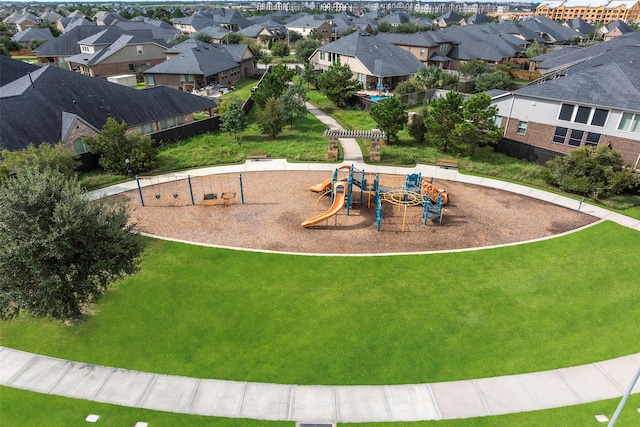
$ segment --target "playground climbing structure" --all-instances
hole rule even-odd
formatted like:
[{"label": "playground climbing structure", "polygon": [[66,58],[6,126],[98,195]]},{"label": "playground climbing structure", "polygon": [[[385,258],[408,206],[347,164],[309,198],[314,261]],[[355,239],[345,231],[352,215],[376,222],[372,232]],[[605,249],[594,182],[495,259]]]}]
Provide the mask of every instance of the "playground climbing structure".
[{"label": "playground climbing structure", "polygon": [[[365,173],[365,171],[356,168],[352,166],[342,166],[335,170],[332,178],[308,189],[324,194],[330,191],[332,196],[332,203],[330,208],[325,212],[302,223],[306,227],[318,224],[336,215],[345,206],[347,217],[354,203],[364,206],[370,207],[373,200],[376,210],[376,228],[380,231],[383,215],[382,203],[386,202],[396,206],[400,209],[404,208],[402,230],[404,231],[407,213],[407,208],[414,206],[422,206],[422,222],[426,227],[429,219],[441,223],[443,215],[443,206],[448,203],[448,196],[445,190],[438,189],[433,183],[433,178],[422,177],[420,173],[403,176]],[[354,192],[354,185],[358,189]],[[345,176],[344,171],[349,171]],[[343,174],[339,176],[341,170]]]}]

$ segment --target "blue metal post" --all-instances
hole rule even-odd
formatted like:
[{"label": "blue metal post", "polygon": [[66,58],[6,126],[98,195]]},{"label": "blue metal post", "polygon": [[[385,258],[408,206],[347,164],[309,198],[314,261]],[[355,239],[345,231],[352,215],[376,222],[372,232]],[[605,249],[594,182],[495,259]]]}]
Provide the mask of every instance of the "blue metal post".
[{"label": "blue metal post", "polygon": [[580,212],[582,204],[584,200],[584,198],[581,198],[580,203],[579,201],[579,206],[577,210],[579,212]]},{"label": "blue metal post", "polygon": [[366,187],[365,175],[364,168],[361,172],[361,178],[360,185],[361,189],[360,196],[360,204],[362,207],[363,203],[363,193]]},{"label": "blue metal post", "polygon": [[190,175],[188,175],[188,182],[189,186],[190,194],[192,205],[195,205],[192,186]]},{"label": "blue metal post", "polygon": [[348,178],[347,195],[347,202],[346,215],[349,216],[350,212],[351,204],[352,200],[352,179],[351,174]]},{"label": "blue metal post", "polygon": [[243,187],[242,174],[239,174],[240,191],[241,195],[241,203],[244,204],[245,204],[244,198]]},{"label": "blue metal post", "polygon": [[625,405],[627,400],[640,376],[640,367],[639,367],[627,390],[624,395],[618,406],[607,427],[614,427],[617,420],[621,411]]},{"label": "blue metal post", "polygon": [[141,201],[141,203],[143,207],[145,206],[141,189],[140,182],[139,183],[138,175],[135,176],[139,192],[139,196]]}]

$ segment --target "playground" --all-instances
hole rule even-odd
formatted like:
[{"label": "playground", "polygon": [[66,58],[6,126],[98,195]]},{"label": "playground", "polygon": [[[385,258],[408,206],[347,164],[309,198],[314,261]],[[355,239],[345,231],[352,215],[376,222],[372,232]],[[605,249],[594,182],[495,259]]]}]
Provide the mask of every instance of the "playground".
[{"label": "playground", "polygon": [[[331,211],[332,203],[331,194],[308,189],[333,179],[333,173],[324,171],[300,172],[270,171],[233,174],[191,178],[191,189],[186,175],[167,178],[148,187],[126,193],[132,209],[132,219],[140,231],[159,236],[221,246],[290,252],[315,253],[360,253],[419,252],[458,249],[505,244],[541,238],[573,230],[596,221],[594,217],[524,196],[498,190],[456,182],[436,180],[431,184],[448,195],[448,201],[442,208],[440,222],[430,216],[425,226],[423,203],[396,203],[406,197],[388,190],[387,201],[376,206],[375,197],[354,192],[349,210],[344,205],[333,214],[309,227],[302,226],[303,222]],[[396,180],[401,184],[407,177],[398,175]],[[348,175],[345,170],[340,170],[339,177]],[[146,206],[141,206],[140,191]]]}]

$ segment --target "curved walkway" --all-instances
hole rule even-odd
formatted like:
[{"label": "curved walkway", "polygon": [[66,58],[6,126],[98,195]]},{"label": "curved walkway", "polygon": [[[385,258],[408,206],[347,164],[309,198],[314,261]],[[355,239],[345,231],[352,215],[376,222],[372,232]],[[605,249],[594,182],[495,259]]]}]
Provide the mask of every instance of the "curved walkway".
[{"label": "curved walkway", "polygon": [[[640,353],[586,365],[541,372],[471,380],[434,383],[384,386],[306,386],[242,382],[163,375],[68,361],[0,347],[0,385],[40,392],[114,404],[165,411],[213,416],[320,423],[409,421],[466,418],[548,409],[620,397],[625,392],[640,364]],[[461,174],[456,170],[419,165],[414,168],[387,167],[353,164],[368,171],[393,174],[421,173],[425,176],[485,186],[525,195],[589,214],[640,231],[640,221],[566,197],[512,183]],[[228,166],[189,171],[192,176],[274,170],[334,170],[338,164],[297,164],[275,159],[269,159]],[[136,189],[136,182],[128,182],[93,192],[93,198]],[[163,180],[154,178],[153,182],[143,180],[142,185],[151,185]],[[632,393],[640,393],[639,382]]]},{"label": "curved walkway", "polygon": [[[478,417],[547,409],[621,397],[628,388],[640,363],[640,353],[602,362],[556,370],[472,380],[421,384],[381,386],[306,386],[240,382],[164,375],[86,364],[32,354],[0,346],[0,384],[38,392],[132,407],[172,412],[210,416],[319,423],[376,422],[431,420]],[[640,392],[640,384],[636,384],[634,393]]]}]

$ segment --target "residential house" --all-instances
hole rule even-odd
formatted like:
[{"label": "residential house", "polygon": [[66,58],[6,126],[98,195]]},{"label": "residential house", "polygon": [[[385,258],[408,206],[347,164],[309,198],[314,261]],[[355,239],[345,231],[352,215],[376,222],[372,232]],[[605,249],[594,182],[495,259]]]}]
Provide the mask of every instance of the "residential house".
[{"label": "residential house", "polygon": [[257,23],[237,31],[235,33],[253,39],[265,46],[269,46],[271,42],[280,41],[286,41],[288,32],[284,24],[279,23],[272,21],[264,21],[261,23]]},{"label": "residential house", "polygon": [[226,38],[230,31],[224,28],[223,28],[216,24],[212,26],[203,28],[190,36],[193,37],[201,33],[208,35],[211,39],[211,43],[216,44],[220,44],[225,43]]},{"label": "residential house", "polygon": [[128,21],[128,20],[113,12],[103,11],[99,11],[94,15],[93,19],[96,25],[101,26],[109,26],[119,22],[124,22]]},{"label": "residential house", "polygon": [[90,76],[105,78],[111,76],[126,74],[135,74],[141,78],[144,71],[164,61],[165,57],[164,52],[167,46],[156,41],[129,34],[118,35],[117,39],[112,41],[111,34],[107,29],[78,43],[82,52],[66,59],[71,69]]},{"label": "residential house", "polygon": [[[39,47],[35,51],[36,57],[39,63],[55,65],[65,69],[70,69],[67,62],[67,58],[80,53],[80,47],[78,42],[88,37],[104,31],[104,27],[100,27],[93,25],[77,26],[67,31],[60,36],[49,41]],[[114,30],[119,32],[119,29]]]},{"label": "residential house", "polygon": [[435,21],[438,26],[442,28],[449,26],[449,25],[460,24],[464,21],[462,16],[457,13],[452,11],[449,11],[436,18]]},{"label": "residential house", "polygon": [[577,18],[570,20],[566,21],[562,24],[572,29],[578,33],[582,36],[588,36],[596,30],[596,27],[583,20],[582,18]]},{"label": "residential house", "polygon": [[[607,145],[621,152],[623,160],[626,164],[637,168],[640,160],[640,66],[640,45],[636,43],[610,45],[608,50],[592,50],[593,56],[584,56],[582,62],[574,62],[565,75],[517,90],[494,99],[493,104],[499,108],[497,121],[505,130],[505,138],[524,147],[530,147],[530,152],[565,154],[578,147]],[[532,160],[536,160],[537,155],[532,155]],[[570,53],[565,56],[571,56],[576,54]]]},{"label": "residential house", "polygon": [[598,34],[602,36],[605,41],[607,41],[625,34],[631,33],[635,31],[634,28],[622,21],[618,20],[619,21],[614,21],[606,25],[601,27],[597,29]]},{"label": "residential house", "polygon": [[561,44],[574,41],[576,39],[583,39],[587,36],[578,34],[574,30],[556,22],[544,16],[533,16],[521,19],[521,24],[534,32],[543,38],[546,44]]},{"label": "residential house", "polygon": [[162,86],[167,86],[187,91],[199,90],[208,86],[217,85],[229,85],[243,78],[248,68],[255,68],[256,64],[255,56],[248,45],[213,45],[190,39],[176,46],[166,50],[167,60],[145,71],[144,77],[147,87]]},{"label": "residential house", "polygon": [[314,29],[322,38],[324,43],[328,43],[336,39],[337,35],[332,20],[333,20],[333,16],[325,14],[321,15],[308,15],[308,14],[291,21],[286,24],[287,31],[294,31],[300,34],[304,37],[308,37]]},{"label": "residential house", "polygon": [[[210,100],[166,87],[138,90],[51,66],[43,66],[31,71],[26,68],[24,75],[6,83],[3,78],[0,90],[0,114],[2,118],[0,129],[0,148],[15,151],[26,148],[31,142],[37,145],[44,143],[55,144],[62,141],[64,146],[79,153],[86,152],[86,147],[82,142],[82,137],[97,136],[109,117],[127,123],[130,132],[151,133],[171,127],[193,122],[193,112],[208,111],[211,115],[216,103]],[[14,61],[3,57],[0,61],[1,76],[5,74],[6,61]]]},{"label": "residential house", "polygon": [[69,16],[62,18],[56,22],[56,27],[61,33],[65,33],[75,27],[80,26],[95,26],[95,24],[86,18],[82,16]]},{"label": "residential house", "polygon": [[15,21],[15,26],[18,31],[24,31],[29,28],[39,28],[39,22],[37,16],[29,13],[21,17]]},{"label": "residential house", "polygon": [[214,26],[216,27],[220,25],[211,19],[193,15],[188,17],[178,18],[172,18],[171,21],[174,28],[178,29],[181,33],[191,34],[195,33],[205,28]]},{"label": "residential house", "polygon": [[424,32],[419,32],[411,34],[391,33],[379,33],[377,37],[387,41],[409,52],[422,62],[425,66],[436,65],[443,69],[449,69],[452,59],[448,55],[452,48],[452,40],[444,35],[444,33],[437,31],[428,31]]},{"label": "residential house", "polygon": [[492,18],[484,14],[475,14],[462,20],[463,25],[478,25],[487,24],[495,22]]},{"label": "residential house", "polygon": [[223,14],[214,16],[213,21],[218,24],[222,27],[230,31],[238,31],[251,26],[254,25],[254,22],[242,16],[238,11],[232,10],[224,10]]},{"label": "residential house", "polygon": [[387,23],[393,27],[397,27],[405,24],[414,23],[416,19],[403,11],[397,11],[382,18],[378,20],[378,23]]},{"label": "residential house", "polygon": [[24,31],[21,31],[15,34],[11,38],[12,40],[20,44],[25,48],[28,48],[31,41],[34,40],[42,40],[46,41],[50,40],[54,38],[49,28],[29,28]]},{"label": "residential house", "polygon": [[[39,69],[40,67],[23,61],[15,60],[5,56],[0,55],[0,87],[5,85],[26,75]],[[0,115],[1,117],[1,110]]]},{"label": "residential house", "polygon": [[42,13],[38,15],[38,19],[40,23],[45,23],[56,24],[58,20],[59,20],[63,17],[62,16],[56,12],[50,9],[47,9]]},{"label": "residential house", "polygon": [[381,85],[393,89],[399,83],[407,80],[417,73],[424,65],[414,55],[407,51],[398,47],[386,40],[361,31],[357,31],[318,48],[310,58],[310,62],[318,69],[327,70],[331,64],[337,61],[349,65],[354,76],[367,90]]}]

